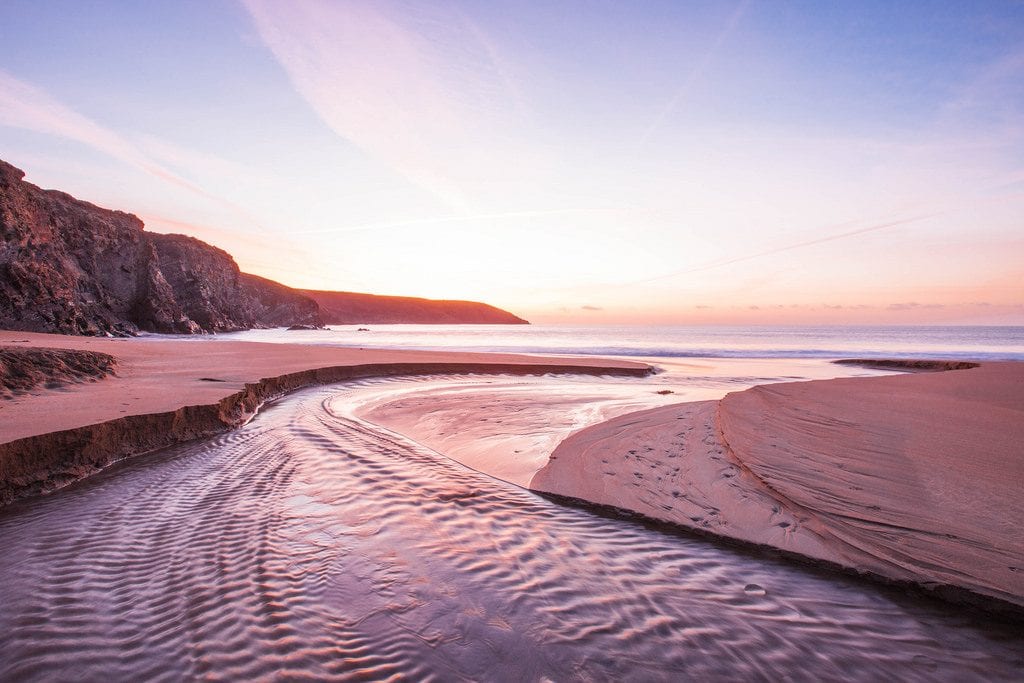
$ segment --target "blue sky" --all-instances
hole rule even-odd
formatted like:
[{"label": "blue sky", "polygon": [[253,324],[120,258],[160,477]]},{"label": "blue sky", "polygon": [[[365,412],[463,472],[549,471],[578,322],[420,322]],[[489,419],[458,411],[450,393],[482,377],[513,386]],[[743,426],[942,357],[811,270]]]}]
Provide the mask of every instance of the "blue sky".
[{"label": "blue sky", "polygon": [[296,286],[486,300],[542,322],[1024,322],[1024,3],[616,2],[540,3],[294,2],[7,2],[0,5],[0,157],[27,171],[29,181],[142,216],[150,230],[190,233],[233,252],[242,268]]}]

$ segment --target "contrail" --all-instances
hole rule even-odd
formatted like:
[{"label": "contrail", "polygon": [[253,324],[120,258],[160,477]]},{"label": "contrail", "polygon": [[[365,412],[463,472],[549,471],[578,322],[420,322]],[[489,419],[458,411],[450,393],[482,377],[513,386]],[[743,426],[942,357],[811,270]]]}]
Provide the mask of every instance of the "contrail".
[{"label": "contrail", "polygon": [[688,93],[697,79],[701,76],[726,40],[733,31],[745,12],[750,0],[739,2],[723,28],[712,45],[704,54],[698,63],[690,70],[682,84],[673,97],[639,138],[636,144],[637,149],[643,147]]},{"label": "contrail", "polygon": [[631,282],[626,284],[631,285],[642,284],[708,270],[786,251],[842,239],[928,219],[941,215],[940,211],[877,224],[839,233],[786,245],[755,253],[732,258],[665,274],[659,276]]}]

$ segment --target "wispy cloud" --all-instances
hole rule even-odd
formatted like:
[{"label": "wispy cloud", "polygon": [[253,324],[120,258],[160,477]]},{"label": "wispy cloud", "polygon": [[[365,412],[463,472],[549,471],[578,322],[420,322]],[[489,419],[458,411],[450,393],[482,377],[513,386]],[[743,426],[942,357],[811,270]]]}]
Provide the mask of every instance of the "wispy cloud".
[{"label": "wispy cloud", "polygon": [[943,304],[932,303],[928,304],[923,304],[916,302],[900,302],[887,305],[887,310],[896,311],[904,311],[918,309],[940,309],[945,308]]},{"label": "wispy cloud", "polygon": [[506,212],[463,214],[421,218],[399,221],[378,222],[318,229],[292,231],[292,234],[328,234],[361,232],[366,231],[375,232],[381,230],[418,226],[460,223],[472,223],[479,224],[491,221],[497,221],[582,214],[589,214],[613,211],[615,209],[565,208],[563,209],[512,211]]},{"label": "wispy cloud", "polygon": [[[79,143],[135,168],[159,180],[225,207],[252,227],[266,230],[251,213],[227,198],[213,194],[174,169],[189,171],[198,168],[203,172],[220,174],[226,177],[240,177],[243,170],[241,166],[209,155],[197,153],[148,135],[129,136],[106,127],[68,106],[39,87],[21,80],[0,69],[0,125],[54,136]],[[179,222],[183,226],[189,226],[187,222]]]},{"label": "wispy cloud", "polygon": [[8,126],[56,136],[79,142],[162,180],[206,196],[202,189],[155,161],[121,135],[103,126],[65,105],[41,89],[0,70],[0,125]]},{"label": "wispy cloud", "polygon": [[502,144],[502,137],[510,134],[512,118],[523,109],[521,95],[515,90],[494,46],[479,29],[460,13],[441,4],[399,5],[383,2],[350,2],[334,3],[306,0],[284,3],[267,0],[244,0],[261,38],[285,70],[295,88],[322,120],[342,138],[442,200],[449,208],[471,212],[471,202],[462,185],[509,163],[507,159],[494,159],[496,150],[513,148]]}]

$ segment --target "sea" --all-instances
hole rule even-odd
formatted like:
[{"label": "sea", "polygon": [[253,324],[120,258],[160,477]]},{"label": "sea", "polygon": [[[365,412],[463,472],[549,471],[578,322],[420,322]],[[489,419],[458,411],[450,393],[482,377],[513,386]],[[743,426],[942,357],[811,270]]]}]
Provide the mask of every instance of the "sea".
[{"label": "sea", "polygon": [[790,358],[827,359],[861,357],[970,359],[977,360],[1024,360],[1024,326],[577,326],[533,325],[379,325],[331,325],[329,330],[287,330],[282,328],[213,335],[216,339],[324,345],[431,350],[512,352],[516,353],[674,358]]}]

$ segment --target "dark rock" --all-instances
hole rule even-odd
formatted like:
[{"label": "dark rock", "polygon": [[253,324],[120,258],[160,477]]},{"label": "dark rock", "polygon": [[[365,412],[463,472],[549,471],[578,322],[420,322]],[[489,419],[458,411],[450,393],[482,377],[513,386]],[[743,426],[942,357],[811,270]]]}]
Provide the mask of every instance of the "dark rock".
[{"label": "dark rock", "polygon": [[841,365],[852,365],[875,369],[909,372],[937,372],[977,368],[981,365],[976,362],[966,361],[917,359],[841,359],[832,362]]},{"label": "dark rock", "polygon": [[321,312],[316,302],[301,292],[271,280],[246,273],[241,273],[241,284],[246,293],[248,304],[256,319],[254,327],[279,327],[297,324],[317,328],[322,328]]},{"label": "dark rock", "polygon": [[299,290],[319,304],[325,324],[356,324],[363,323],[382,324],[413,323],[436,324],[529,324],[525,320],[509,312],[484,303],[453,300],[435,300],[411,297],[386,296],[349,292]]},{"label": "dark rock", "polygon": [[190,334],[288,326],[322,329],[324,323],[528,324],[514,314],[479,302],[435,300],[354,293],[294,290],[276,282],[241,272],[231,255],[190,236],[147,233],[140,218],[127,213],[100,208],[58,191],[41,189],[23,180],[24,172],[0,160],[0,328],[62,334],[128,336],[143,331]]},{"label": "dark rock", "polygon": [[23,180],[24,172],[0,160],[0,328],[82,335],[130,336],[140,331],[190,334],[298,324],[321,326],[318,304],[302,294],[276,282],[241,273],[231,255],[190,236],[148,233],[135,215],[101,208],[57,191],[41,189]]},{"label": "dark rock", "polygon": [[23,181],[23,172],[0,161],[0,324],[9,329],[72,334],[131,334],[137,330],[130,316],[140,269],[147,268],[141,220],[129,214],[103,209],[55,191],[44,191]]}]

